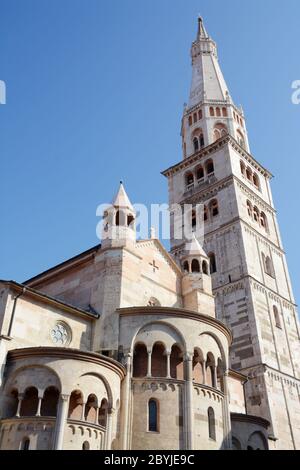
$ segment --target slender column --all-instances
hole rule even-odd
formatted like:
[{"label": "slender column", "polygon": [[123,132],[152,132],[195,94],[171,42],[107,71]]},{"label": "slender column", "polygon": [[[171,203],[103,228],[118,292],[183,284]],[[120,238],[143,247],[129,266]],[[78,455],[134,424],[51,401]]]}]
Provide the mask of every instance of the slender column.
[{"label": "slender column", "polygon": [[128,444],[129,440],[128,438],[129,434],[129,410],[130,396],[131,390],[130,390],[132,371],[132,356],[130,352],[126,358],[126,364],[125,362],[127,372],[125,378],[123,382],[122,391],[122,422],[121,426],[122,442],[122,450],[128,450],[129,446]]},{"label": "slender column", "polygon": [[83,401],[82,408],[81,421],[85,421],[85,411],[86,403],[84,402]]},{"label": "slender column", "polygon": [[37,417],[41,416],[41,406],[43,397],[39,396],[38,399],[38,404],[36,414],[35,416]]},{"label": "slender column", "polygon": [[21,407],[24,396],[23,392],[22,394],[19,394],[18,397],[18,404],[16,413],[16,417],[20,417],[20,415]]},{"label": "slender column", "polygon": [[193,354],[186,354],[185,361],[186,378],[185,385],[185,402],[186,418],[185,422],[186,426],[186,450],[194,450],[194,434],[193,430],[194,426],[193,397]]},{"label": "slender column", "polygon": [[170,363],[171,351],[167,351],[166,353],[167,361],[167,378],[171,378],[171,370]]},{"label": "slender column", "polygon": [[96,409],[96,420],[95,421],[98,426],[99,423],[99,412],[100,408],[98,406]]},{"label": "slender column", "polygon": [[201,362],[202,369],[203,381],[203,385],[206,385],[206,373],[205,362]]},{"label": "slender column", "polygon": [[62,450],[65,425],[67,419],[69,403],[69,395],[62,394],[60,398],[60,404],[58,414],[56,421],[55,438],[55,447],[54,445],[55,450]]},{"label": "slender column", "polygon": [[217,388],[217,366],[214,366],[213,369],[213,387],[216,388]]},{"label": "slender column", "polygon": [[105,443],[106,441],[105,450],[109,450],[111,449],[112,433],[112,429],[114,412],[115,410],[113,409],[109,409],[111,410],[108,410],[107,418],[106,431],[106,436]]},{"label": "slender column", "polygon": [[147,349],[148,356],[147,369],[147,376],[149,379],[152,375],[151,369],[152,359],[152,349]]},{"label": "slender column", "polygon": [[224,388],[224,398],[222,403],[223,419],[224,441],[224,448],[227,449],[231,449],[232,447],[231,430],[231,424],[229,408],[228,386],[227,379],[228,381],[228,372],[227,370],[224,374],[223,378]]}]

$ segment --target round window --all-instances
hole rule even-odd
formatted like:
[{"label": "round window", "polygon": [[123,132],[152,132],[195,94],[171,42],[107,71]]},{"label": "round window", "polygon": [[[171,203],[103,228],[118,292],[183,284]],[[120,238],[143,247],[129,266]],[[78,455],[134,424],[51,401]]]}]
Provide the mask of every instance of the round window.
[{"label": "round window", "polygon": [[50,334],[51,336],[52,342],[58,346],[63,346],[68,345],[71,341],[71,331],[68,325],[62,322],[58,322],[52,329]]}]

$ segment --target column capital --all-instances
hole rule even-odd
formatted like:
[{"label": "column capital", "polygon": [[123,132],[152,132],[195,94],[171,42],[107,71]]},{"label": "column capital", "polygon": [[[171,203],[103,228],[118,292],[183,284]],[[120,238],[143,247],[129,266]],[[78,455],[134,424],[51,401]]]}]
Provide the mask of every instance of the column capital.
[{"label": "column capital", "polygon": [[193,354],[194,356],[193,352],[186,352],[183,357],[184,357],[184,361],[188,362],[193,360]]},{"label": "column capital", "polygon": [[67,401],[69,399],[70,395],[68,394],[61,394],[60,397],[62,401]]}]

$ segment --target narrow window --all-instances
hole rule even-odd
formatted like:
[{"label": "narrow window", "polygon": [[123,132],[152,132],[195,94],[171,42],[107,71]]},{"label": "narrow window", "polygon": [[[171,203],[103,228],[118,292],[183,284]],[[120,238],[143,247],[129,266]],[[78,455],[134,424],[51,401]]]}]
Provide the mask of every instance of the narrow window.
[{"label": "narrow window", "polygon": [[219,117],[221,116],[221,111],[219,107],[217,107],[216,110],[216,116]]},{"label": "narrow window", "polygon": [[204,222],[207,222],[208,220],[208,211],[206,206],[204,206]]},{"label": "narrow window", "polygon": [[202,270],[203,274],[209,275],[208,274],[208,265],[206,261],[203,261],[202,264]]},{"label": "narrow window", "polygon": [[224,106],[222,109],[222,113],[223,117],[227,117],[227,110]]},{"label": "narrow window", "polygon": [[189,272],[189,266],[188,261],[185,261],[183,265],[183,268],[184,272]]},{"label": "narrow window", "polygon": [[203,116],[202,114],[202,110],[199,110],[198,115],[198,119],[201,120]]},{"label": "narrow window", "polygon": [[281,329],[281,324],[280,319],[279,312],[276,306],[273,306],[273,311],[275,322],[276,327]]},{"label": "narrow window", "polygon": [[255,186],[259,189],[260,189],[259,177],[258,176],[255,172],[253,175],[253,182]]},{"label": "narrow window", "polygon": [[214,217],[218,215],[219,213],[218,204],[217,200],[213,200],[210,205],[211,209],[211,213],[212,217]]},{"label": "narrow window", "polygon": [[195,124],[197,121],[197,113],[194,113],[193,116],[193,120]]},{"label": "narrow window", "polygon": [[200,148],[203,148],[205,144],[204,141],[204,137],[202,133],[199,138],[200,144]]},{"label": "narrow window", "polygon": [[260,214],[258,208],[255,206],[253,210],[253,215],[255,222],[259,222]]},{"label": "narrow window", "polygon": [[206,171],[209,176],[211,174],[214,173],[214,165],[212,160],[209,160],[206,164]]},{"label": "narrow window", "polygon": [[193,122],[192,120],[192,116],[189,116],[189,126],[192,126]]},{"label": "narrow window", "polygon": [[212,107],[210,107],[210,116],[214,117],[213,116],[215,115],[214,110],[214,108]]},{"label": "narrow window", "polygon": [[199,273],[200,271],[200,265],[198,260],[194,259],[192,262],[192,272],[195,273]]},{"label": "narrow window", "polygon": [[213,408],[209,407],[211,408],[208,408],[208,422],[209,438],[215,440],[216,440],[216,436],[215,419],[215,414]]},{"label": "narrow window", "polygon": [[249,217],[253,218],[252,217],[252,206],[250,202],[251,201],[247,201],[247,208]]},{"label": "narrow window", "polygon": [[157,401],[153,399],[150,399],[148,403],[148,431],[153,432],[158,432],[158,408]]},{"label": "narrow window", "polygon": [[241,161],[240,162],[240,166],[242,175],[245,176],[246,170],[244,163]]},{"label": "narrow window", "polygon": [[88,441],[84,441],[86,442],[83,442],[82,446],[82,450],[90,450],[90,445]]},{"label": "narrow window", "polygon": [[199,149],[199,142],[197,137],[196,136],[193,140],[194,150],[196,153]]},{"label": "narrow window", "polygon": [[22,443],[21,448],[21,450],[29,450],[30,446],[30,440],[29,438],[25,438]]},{"label": "narrow window", "polygon": [[197,179],[198,181],[203,179],[204,177],[204,171],[202,167],[200,167],[197,169],[196,176],[197,174]]},{"label": "narrow window", "polygon": [[209,256],[210,264],[210,273],[212,274],[217,272],[216,260],[215,255],[214,253],[211,253],[207,256]]},{"label": "narrow window", "polygon": [[197,224],[196,212],[194,210],[192,213],[192,230],[195,231]]}]

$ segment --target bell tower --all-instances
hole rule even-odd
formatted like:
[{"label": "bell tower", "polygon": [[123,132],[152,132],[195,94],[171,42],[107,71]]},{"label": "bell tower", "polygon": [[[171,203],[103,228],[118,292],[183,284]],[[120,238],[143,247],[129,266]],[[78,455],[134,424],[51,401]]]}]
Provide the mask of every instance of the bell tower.
[{"label": "bell tower", "polygon": [[[213,293],[215,297],[217,318],[227,324],[231,329],[234,339],[230,354],[231,367],[249,376],[245,388],[248,413],[266,418],[271,423],[269,431],[270,449],[300,449],[300,338],[298,317],[279,229],[270,186],[271,174],[250,152],[244,112],[235,105],[228,89],[219,64],[216,43],[209,37],[201,18],[198,19],[197,37],[192,46],[192,81],[189,101],[184,110],[181,129],[183,153],[183,160],[162,173],[168,178],[169,205],[203,205],[204,249],[209,259]],[[174,238],[175,214],[171,212],[171,252],[179,265],[185,260],[186,241]]]}]

